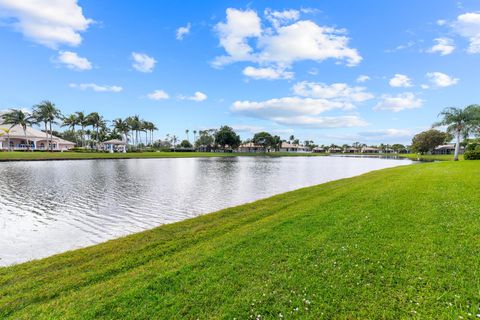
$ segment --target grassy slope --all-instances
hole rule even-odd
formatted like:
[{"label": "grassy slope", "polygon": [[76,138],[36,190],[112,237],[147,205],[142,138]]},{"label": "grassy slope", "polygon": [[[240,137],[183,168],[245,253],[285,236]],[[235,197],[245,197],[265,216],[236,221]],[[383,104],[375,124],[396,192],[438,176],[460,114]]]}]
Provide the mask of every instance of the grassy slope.
[{"label": "grassy slope", "polygon": [[480,162],[462,161],[419,164],[374,172],[358,177],[333,182],[284,194],[260,201],[158,228],[95,246],[7,268],[0,268],[0,318],[27,319],[109,318],[162,319],[185,318],[248,318],[260,315],[264,318],[278,318],[280,313],[287,318],[383,318],[396,319],[413,317],[455,319],[478,313],[480,297],[480,204],[478,200],[480,185]]},{"label": "grassy slope", "polygon": [[200,152],[150,152],[128,153],[101,153],[57,152],[0,152],[0,161],[11,160],[56,160],[79,159],[120,159],[143,158],[181,158],[204,157],[220,157],[243,156],[314,156],[323,155],[325,154],[303,153],[289,153],[285,152],[267,153],[222,153]]},{"label": "grassy slope", "polygon": [[[400,157],[407,158],[414,160],[420,160],[431,161],[429,160],[436,161],[453,161],[454,155],[430,155],[410,154],[401,154],[397,155]],[[463,155],[459,155],[459,160],[463,160]]]}]

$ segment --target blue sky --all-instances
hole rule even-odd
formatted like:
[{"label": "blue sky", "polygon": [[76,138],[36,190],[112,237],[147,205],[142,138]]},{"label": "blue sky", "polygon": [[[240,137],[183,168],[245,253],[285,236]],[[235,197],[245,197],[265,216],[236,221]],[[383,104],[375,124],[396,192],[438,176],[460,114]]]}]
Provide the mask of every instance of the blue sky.
[{"label": "blue sky", "polygon": [[480,4],[478,0],[372,1],[176,1],[171,3],[155,1],[107,1],[43,0],[41,6],[34,0],[0,0],[0,108],[29,107],[45,99],[53,101],[65,113],[98,111],[108,119],[138,114],[158,126],[157,138],[169,133],[183,137],[185,129],[198,130],[227,124],[238,130],[243,138],[250,138],[255,131],[267,130],[286,138],[290,135],[320,143],[408,143],[413,134],[429,127],[443,107],[478,103],[478,72],[480,65]]}]

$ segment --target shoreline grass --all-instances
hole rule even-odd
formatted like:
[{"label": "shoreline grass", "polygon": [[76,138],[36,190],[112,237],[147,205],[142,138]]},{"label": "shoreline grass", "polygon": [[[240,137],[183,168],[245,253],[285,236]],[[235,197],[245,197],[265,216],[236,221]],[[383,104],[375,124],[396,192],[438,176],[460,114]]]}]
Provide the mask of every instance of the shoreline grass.
[{"label": "shoreline grass", "polygon": [[480,204],[478,200],[480,162],[471,161],[451,162],[446,161],[397,167],[290,192],[259,201],[157,228],[90,247],[10,267],[0,268],[0,318],[23,319],[147,319],[262,318],[332,319],[375,318],[422,318],[453,319],[475,317],[480,306],[478,271],[480,267]]}]

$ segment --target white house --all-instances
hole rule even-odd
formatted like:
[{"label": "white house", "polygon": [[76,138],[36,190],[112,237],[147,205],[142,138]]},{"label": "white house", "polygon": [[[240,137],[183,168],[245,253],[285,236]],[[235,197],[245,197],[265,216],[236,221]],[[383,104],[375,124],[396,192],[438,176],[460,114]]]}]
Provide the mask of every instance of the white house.
[{"label": "white house", "polygon": [[[18,125],[11,127],[9,124],[0,124],[0,150],[28,150],[26,149],[35,150],[50,150],[50,135],[47,139],[46,133],[28,126],[24,133],[22,126]],[[51,142],[53,151],[61,151],[68,150],[74,147],[75,143],[54,136]],[[10,147],[7,145],[10,144]]]}]

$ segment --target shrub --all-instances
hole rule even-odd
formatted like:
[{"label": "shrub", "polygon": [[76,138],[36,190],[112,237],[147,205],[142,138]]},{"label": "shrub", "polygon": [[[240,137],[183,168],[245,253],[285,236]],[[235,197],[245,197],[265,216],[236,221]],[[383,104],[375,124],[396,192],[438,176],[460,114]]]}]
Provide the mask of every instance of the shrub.
[{"label": "shrub", "polygon": [[464,159],[467,160],[480,160],[480,146],[478,146],[473,150],[469,150],[464,153]]}]

